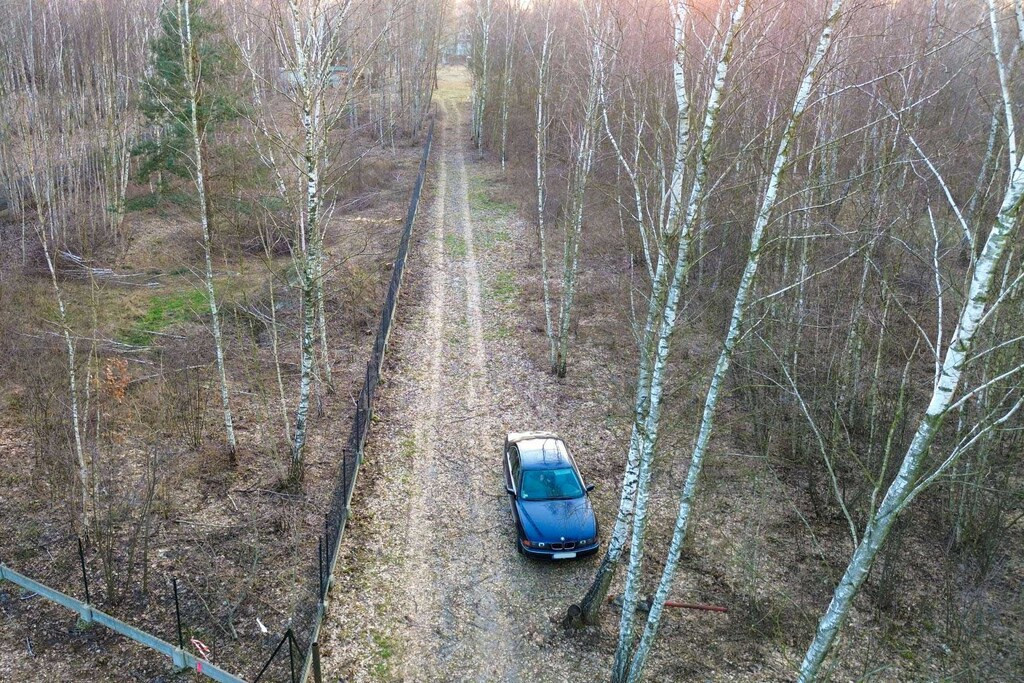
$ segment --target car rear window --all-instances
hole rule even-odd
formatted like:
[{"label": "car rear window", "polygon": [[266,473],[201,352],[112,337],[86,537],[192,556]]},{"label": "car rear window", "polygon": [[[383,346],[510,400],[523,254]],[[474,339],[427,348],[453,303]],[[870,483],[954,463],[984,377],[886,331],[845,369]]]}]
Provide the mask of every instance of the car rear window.
[{"label": "car rear window", "polygon": [[580,498],[583,494],[583,488],[573,468],[527,470],[523,472],[521,488],[521,498],[529,500],[551,500]]}]

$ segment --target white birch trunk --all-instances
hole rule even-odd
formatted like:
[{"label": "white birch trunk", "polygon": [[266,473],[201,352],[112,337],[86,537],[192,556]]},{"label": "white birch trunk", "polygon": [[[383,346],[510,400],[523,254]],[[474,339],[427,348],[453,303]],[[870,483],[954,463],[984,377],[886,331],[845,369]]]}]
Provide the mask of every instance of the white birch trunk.
[{"label": "white birch trunk", "polygon": [[816,680],[824,661],[835,641],[856,596],[868,575],[878,554],[899,514],[922,489],[917,482],[924,460],[946,415],[951,407],[978,330],[985,316],[999,264],[1005,253],[1017,223],[1021,202],[1024,197],[1024,170],[1019,163],[1014,167],[995,223],[974,268],[967,297],[940,368],[940,372],[926,411],[904,456],[899,472],[889,487],[875,515],[871,518],[825,613],[800,668],[798,682],[809,683]]},{"label": "white birch trunk", "polygon": [[319,243],[316,252],[317,253],[315,283],[316,314],[321,350],[321,364],[323,372],[323,380],[326,386],[328,395],[334,393],[330,351],[326,321],[323,273],[324,248],[322,238],[318,238]]},{"label": "white birch trunk", "polygon": [[1011,96],[1008,70],[1003,58],[999,31],[997,9],[994,0],[987,0],[989,10],[988,14],[992,40],[992,47],[998,73],[1002,103],[1004,110],[1004,121],[1007,133],[1007,152],[1009,160],[1009,169],[1017,168],[1017,150],[1013,109],[1013,101]]},{"label": "white birch trunk", "polygon": [[58,306],[59,321],[66,350],[68,362],[69,396],[72,427],[81,494],[81,527],[87,534],[90,529],[91,521],[89,508],[90,488],[90,476],[84,452],[78,396],[75,346],[67,319],[67,314],[62,292],[58,282],[53,261],[44,227],[40,223],[40,239]]},{"label": "white birch trunk", "polygon": [[226,374],[222,337],[213,279],[212,254],[212,242],[209,221],[209,210],[204,177],[202,137],[206,131],[200,131],[197,117],[200,75],[196,71],[199,50],[193,43],[191,28],[191,15],[190,0],[178,0],[178,15],[181,40],[181,54],[186,80],[185,86],[189,97],[189,125],[193,146],[194,177],[199,201],[205,262],[205,285],[211,317],[211,328],[213,336],[219,378],[226,444],[233,459],[237,449],[230,406],[229,389]]},{"label": "white birch trunk", "polygon": [[300,172],[305,183],[305,204],[298,221],[298,239],[300,251],[301,294],[303,318],[300,340],[301,350],[299,390],[293,436],[289,482],[293,487],[300,487],[304,472],[304,451],[307,438],[309,403],[312,382],[315,350],[313,341],[317,301],[317,282],[320,265],[320,198],[321,112],[324,82],[324,51],[323,18],[318,15],[319,6],[315,7],[310,17],[301,17],[297,0],[288,0],[295,63],[299,81],[298,101],[300,122],[305,137],[300,165]]},{"label": "white birch trunk", "polygon": [[[651,468],[660,424],[664,376],[671,348],[671,339],[677,321],[679,300],[689,269],[689,249],[695,224],[706,189],[709,163],[714,142],[714,135],[734,46],[745,12],[746,0],[741,0],[733,12],[728,33],[723,43],[706,109],[691,190],[679,228],[679,246],[671,283],[668,288],[650,376],[649,404],[643,426],[638,431],[639,463],[636,499],[633,520],[630,557],[616,652],[612,681],[623,681],[632,673],[630,665],[636,611],[641,584]],[[681,70],[677,75],[677,88],[684,87]],[[677,37],[680,30],[685,31],[685,22],[677,21]],[[670,214],[678,215],[678,209],[670,208]]]},{"label": "white birch trunk", "polygon": [[548,124],[545,106],[547,95],[548,71],[553,30],[551,22],[551,11],[553,3],[549,1],[545,7],[544,35],[538,67],[538,86],[536,106],[536,127],[535,131],[536,153],[536,184],[539,242],[541,261],[541,273],[545,319],[545,330],[549,345],[549,362],[554,367],[556,350],[552,319],[552,303],[548,275],[546,236],[546,205],[547,197],[546,182],[547,160],[547,130]]},{"label": "white birch trunk", "polygon": [[508,125],[509,109],[509,92],[512,81],[512,71],[514,63],[514,51],[519,28],[520,10],[517,0],[509,0],[506,27],[506,37],[502,87],[501,113],[500,154],[501,165],[503,172],[506,168],[507,154]]}]

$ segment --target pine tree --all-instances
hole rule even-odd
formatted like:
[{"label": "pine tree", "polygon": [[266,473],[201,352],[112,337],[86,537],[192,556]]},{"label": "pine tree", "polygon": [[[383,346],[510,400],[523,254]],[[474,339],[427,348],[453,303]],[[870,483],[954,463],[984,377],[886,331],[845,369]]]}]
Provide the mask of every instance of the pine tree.
[{"label": "pine tree", "polygon": [[[191,94],[186,86],[186,75],[181,52],[181,33],[176,3],[166,3],[159,12],[160,31],[150,45],[150,60],[142,90],[140,109],[148,123],[156,134],[138,144],[133,151],[141,160],[139,171],[141,180],[146,181],[156,172],[165,172],[184,179],[192,179],[193,174],[190,100]],[[240,101],[233,90],[240,70],[236,53],[229,43],[220,39],[223,27],[216,13],[208,9],[206,0],[193,0],[189,13],[192,35],[192,60],[199,73],[197,89],[197,127],[204,140],[212,126],[235,119],[240,113]]]}]

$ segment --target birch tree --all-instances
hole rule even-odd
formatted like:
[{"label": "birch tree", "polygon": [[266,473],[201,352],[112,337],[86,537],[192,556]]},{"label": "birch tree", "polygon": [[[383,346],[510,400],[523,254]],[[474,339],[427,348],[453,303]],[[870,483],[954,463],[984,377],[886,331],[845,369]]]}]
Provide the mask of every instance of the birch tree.
[{"label": "birch tree", "polygon": [[229,387],[225,365],[223,340],[214,282],[210,218],[211,214],[204,175],[204,139],[207,131],[200,124],[198,115],[200,95],[202,84],[202,64],[199,50],[193,40],[192,27],[193,11],[188,0],[178,0],[177,7],[181,46],[181,57],[184,70],[188,112],[188,129],[191,135],[193,171],[197,194],[202,232],[205,266],[204,278],[211,318],[211,330],[213,335],[220,389],[226,444],[233,459],[237,448],[230,405]]},{"label": "birch tree", "polygon": [[[92,476],[86,459],[83,430],[83,422],[86,416],[80,405],[76,345],[69,322],[65,296],[58,279],[55,263],[56,243],[54,225],[55,203],[59,200],[51,161],[37,162],[48,155],[42,148],[43,142],[30,132],[29,165],[29,179],[31,194],[36,206],[36,234],[42,249],[57,308],[58,323],[66,354],[68,370],[68,397],[74,454],[77,467],[80,503],[79,528],[86,533],[90,531],[92,513],[90,503],[92,487]],[[34,89],[30,94],[30,104],[26,111],[26,131],[31,131],[29,111],[38,105],[38,93]]]},{"label": "birch tree", "polygon": [[339,49],[336,31],[346,15],[351,3],[335,5],[319,0],[289,0],[279,35],[281,53],[297,79],[291,98],[299,124],[302,144],[289,152],[291,164],[297,171],[304,190],[298,207],[293,252],[302,308],[300,339],[300,376],[294,430],[293,428],[289,485],[300,487],[304,473],[304,453],[307,439],[309,404],[315,364],[314,331],[318,308],[322,307],[323,248],[327,217],[323,202],[323,175],[328,149],[327,133],[332,116],[325,108],[325,95],[329,80],[330,68]]},{"label": "birch tree", "polygon": [[[583,231],[587,188],[596,149],[599,142],[600,103],[603,86],[601,64],[604,59],[608,20],[602,3],[598,2],[591,8],[581,2],[586,26],[589,54],[587,83],[582,92],[581,120],[574,132],[567,176],[566,201],[568,207],[561,218],[562,234],[562,260],[559,280],[557,314],[549,340],[553,360],[552,373],[559,377],[566,377],[570,351],[570,332],[579,266],[579,249]],[[546,311],[554,306],[549,299],[545,304]],[[544,286],[550,298],[550,286]]]},{"label": "birch tree", "polygon": [[[642,564],[643,544],[643,522],[638,537],[636,520],[646,515],[646,491],[650,476],[650,463],[658,433],[665,370],[669,357],[671,339],[677,321],[679,301],[689,266],[689,252],[699,208],[706,195],[708,173],[726,81],[735,43],[746,8],[745,0],[739,1],[731,16],[731,24],[722,45],[705,109],[690,193],[684,203],[683,186],[690,149],[691,98],[686,81],[687,30],[690,19],[690,8],[687,0],[681,0],[672,5],[674,59],[673,70],[676,110],[673,163],[660,204],[664,210],[645,213],[654,222],[664,215],[664,226],[651,225],[645,231],[656,239],[657,256],[648,303],[647,315],[640,341],[637,382],[632,411],[632,424],[618,511],[607,549],[594,580],[580,604],[569,608],[569,623],[593,622],[607,592],[632,528],[631,569],[637,575]],[[637,600],[635,594],[624,596],[622,629],[631,630]],[[609,135],[620,161],[632,177],[637,172],[627,164],[614,135]],[[622,679],[626,674],[626,659],[617,657],[613,679]]]},{"label": "birch tree", "polygon": [[151,74],[144,83],[143,111],[148,119],[158,125],[163,134],[138,146],[136,152],[144,155],[142,173],[144,177],[159,168],[168,168],[177,174],[191,178],[196,190],[204,256],[203,282],[209,309],[219,385],[226,447],[233,459],[237,448],[230,399],[230,390],[225,363],[224,343],[215,289],[213,263],[212,211],[207,168],[207,138],[211,124],[229,118],[227,100],[212,94],[208,79],[223,75],[223,55],[200,43],[210,40],[211,26],[201,15],[203,7],[192,0],[176,0],[173,9],[166,7],[160,14],[162,34],[151,45],[152,55]]},{"label": "birch tree", "polygon": [[493,17],[492,0],[475,0],[475,19],[476,27],[473,51],[473,115],[472,119],[473,129],[473,138],[480,158],[483,158],[483,139],[485,128],[484,120],[490,88],[490,77],[489,54]]},{"label": "birch tree", "polygon": [[[1011,139],[1007,147],[1012,162],[999,210],[982,249],[970,270],[969,283],[956,325],[940,358],[941,330],[935,346],[937,367],[933,388],[925,411],[903,456],[899,469],[878,506],[869,516],[855,549],[801,664],[798,679],[802,683],[816,681],[853,603],[901,513],[986,434],[1009,420],[1020,409],[1022,398],[1000,406],[1001,410],[986,421],[978,424],[927,473],[927,462],[945,419],[994,380],[969,389],[957,396],[966,367],[972,358],[979,331],[1010,298],[1012,288],[1000,287],[1000,267],[1011,247],[1018,223],[1021,202],[1024,198],[1024,168],[1015,153],[1016,142]],[[993,25],[993,51],[1002,84],[1005,70],[1003,53],[998,43],[998,29]],[[1008,88],[1000,87],[1008,117],[1012,117],[1013,100]],[[1015,375],[1022,368],[1014,367],[1002,374],[999,379]],[[1007,136],[1015,135],[1008,118]]]},{"label": "birch tree", "polygon": [[503,171],[506,167],[508,131],[509,105],[510,92],[513,80],[513,68],[515,63],[516,45],[520,26],[522,10],[519,4],[519,0],[507,0],[505,35],[505,47],[503,59],[502,82],[502,89],[500,107],[500,160]]},{"label": "birch tree", "polygon": [[616,672],[621,680],[635,681],[639,680],[647,660],[673,580],[679,557],[684,545],[692,507],[708,447],[723,383],[728,372],[736,345],[740,337],[747,302],[756,279],[765,233],[774,213],[781,181],[788,166],[792,147],[798,126],[807,108],[814,83],[832,43],[835,28],[841,15],[842,0],[833,0],[815,51],[806,65],[793,106],[787,119],[753,228],[747,261],[733,304],[728,331],[713,372],[705,399],[699,432],[692,451],[667,558],[640,642],[631,654],[633,624],[627,608],[631,600],[634,613],[640,583],[639,564],[642,559],[642,537],[645,518],[645,497],[649,466],[649,452],[645,450],[641,463],[641,479],[633,532],[633,547],[625,592],[619,647],[616,654]]},{"label": "birch tree", "polygon": [[541,265],[541,275],[546,336],[549,341],[549,361],[551,368],[555,368],[555,345],[550,341],[554,338],[552,322],[552,300],[549,286],[546,229],[548,135],[549,123],[547,109],[550,64],[554,28],[552,21],[553,0],[548,0],[542,5],[543,29],[540,52],[537,62],[537,76],[538,82],[535,109],[535,167],[536,205]]}]

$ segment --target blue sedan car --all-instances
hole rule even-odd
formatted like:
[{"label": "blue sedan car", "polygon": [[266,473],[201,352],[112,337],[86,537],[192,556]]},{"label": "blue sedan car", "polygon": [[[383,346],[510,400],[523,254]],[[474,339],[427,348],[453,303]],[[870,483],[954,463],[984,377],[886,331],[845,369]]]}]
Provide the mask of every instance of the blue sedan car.
[{"label": "blue sedan car", "polygon": [[503,463],[506,487],[517,531],[517,547],[520,553],[544,559],[568,559],[593,554],[599,546],[598,524],[588,494],[595,487],[585,485],[574,460],[559,437],[547,432],[509,433],[505,440]]}]

